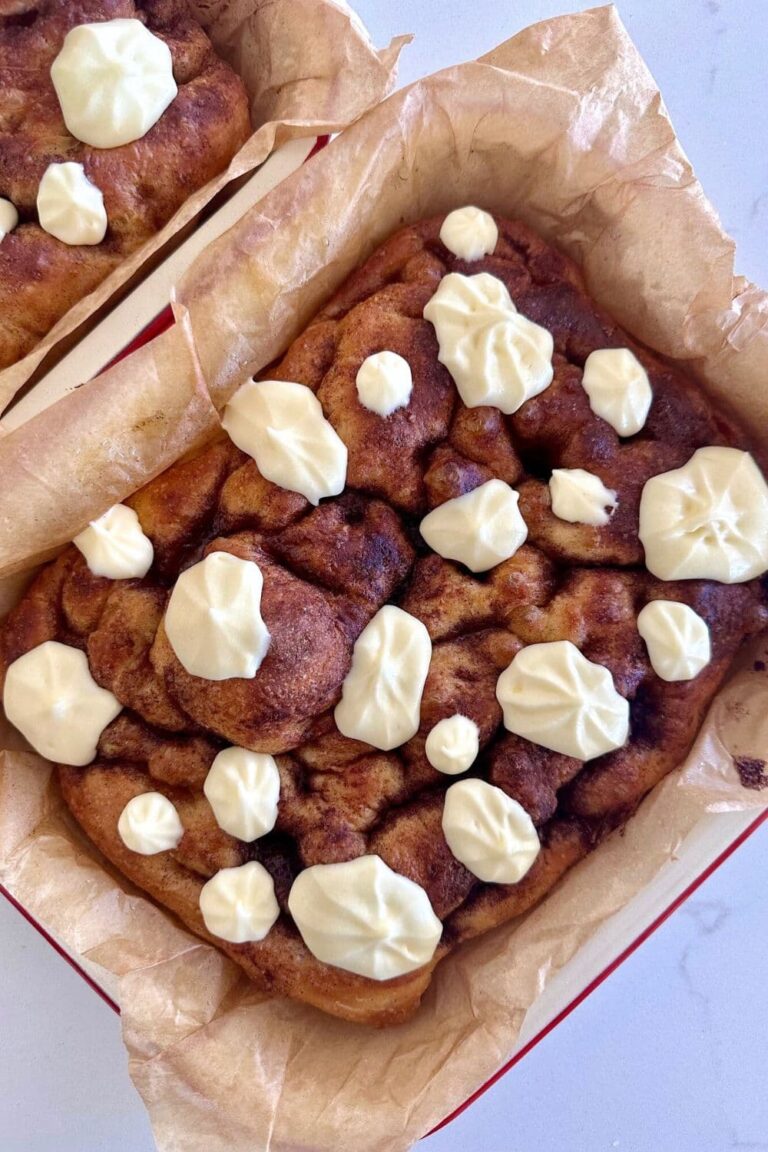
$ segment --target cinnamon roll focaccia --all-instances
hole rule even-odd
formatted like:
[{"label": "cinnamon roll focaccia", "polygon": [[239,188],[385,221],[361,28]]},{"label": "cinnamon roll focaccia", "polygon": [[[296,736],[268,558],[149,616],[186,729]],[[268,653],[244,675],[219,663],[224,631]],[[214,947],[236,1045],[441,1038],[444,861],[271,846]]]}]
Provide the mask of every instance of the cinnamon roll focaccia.
[{"label": "cinnamon roll focaccia", "polygon": [[37,577],[1,633],[6,711],[39,751],[58,761],[63,797],[94,844],[131,880],[233,959],[261,986],[353,1021],[387,1026],[413,1014],[439,960],[462,942],[527,912],[580,859],[628,819],[647,792],[684,758],[738,647],[766,624],[768,490],[744,435],[687,376],[635,342],[589,299],[576,266],[524,226],[469,208],[402,229],[353,274],[263,381],[243,385],[225,412],[221,439],[172,468],[94,524]]},{"label": "cinnamon roll focaccia", "polygon": [[[0,5],[0,201],[11,216],[4,222],[0,212],[0,368],[13,364],[30,350],[71,307],[90,292],[129,255],[162,228],[187,198],[223,170],[251,133],[247,93],[238,75],[220,58],[183,0],[15,0]],[[134,140],[118,146],[94,146],[68,129],[61,100],[52,80],[52,67],[64,48],[68,35],[91,25],[118,27],[116,21],[135,23],[121,25],[136,42],[125,40],[127,98],[151,96],[157,77],[151,72],[145,90],[133,57],[167,44],[176,93],[155,123]],[[82,75],[82,90],[73,94],[82,101],[104,71],[91,43],[77,40],[71,68]],[[49,222],[39,198],[49,168],[65,164],[77,165],[60,184],[50,175],[54,202],[51,221],[67,215],[69,232]],[[107,229],[103,236],[73,227],[68,214],[88,213],[90,203],[101,194]],[[98,107],[103,118],[137,115],[134,104],[114,106],[115,87],[105,82],[106,97]],[[137,36],[135,24],[151,33],[155,40]],[[74,204],[67,207],[76,177]]]}]

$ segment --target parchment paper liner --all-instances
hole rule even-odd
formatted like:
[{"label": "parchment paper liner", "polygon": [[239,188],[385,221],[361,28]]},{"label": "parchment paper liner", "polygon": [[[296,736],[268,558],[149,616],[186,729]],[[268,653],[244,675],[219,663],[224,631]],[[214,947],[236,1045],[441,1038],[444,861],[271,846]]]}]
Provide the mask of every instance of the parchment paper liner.
[{"label": "parchment paper liner", "polygon": [[189,7],[208,33],[217,50],[241,74],[249,94],[254,133],[232,160],[228,169],[191,196],[157,235],[126,259],[101,285],[67,312],[30,353],[14,365],[0,371],[0,413],[51,350],[109,301],[172,237],[179,233],[228,182],[255,169],[286,140],[338,131],[379,102],[393,86],[399,52],[408,37],[398,37],[382,52],[373,47],[361,22],[342,0],[188,0]]},{"label": "parchment paper liner", "polygon": [[[733,406],[762,445],[766,444],[768,358],[765,293],[732,276],[733,242],[723,233],[676,140],[650,75],[611,8],[536,24],[479,62],[444,71],[395,96],[346,133],[270,196],[194,266],[179,292],[179,313],[190,327],[175,335],[178,347],[192,337],[196,350],[177,371],[190,443],[213,425],[202,396],[199,364],[218,404],[244,374],[269,362],[352,266],[400,221],[471,200],[522,216],[581,259],[592,289],[635,333],[667,354],[691,361],[714,395]],[[652,793],[621,835],[610,838],[527,917],[465,946],[441,964],[418,1017],[404,1027],[380,1033],[347,1025],[290,1002],[264,1000],[219,953],[191,938],[99,862],[63,814],[37,757],[7,753],[0,769],[0,880],[77,951],[119,975],[124,1032],[134,1081],[146,1101],[161,1152],[298,1152],[397,1152],[408,1147],[483,1082],[511,1054],[528,1006],[594,931],[656,877],[706,811],[762,808],[768,793],[741,788],[729,753],[764,758],[768,742],[768,677],[752,670],[766,643],[758,640],[721,693],[686,764]],[[160,452],[128,462],[122,431],[112,429],[102,452],[96,442],[59,479],[54,513],[41,504],[53,474],[43,463],[66,400],[22,430],[26,451],[0,444],[0,469],[29,484],[34,514],[56,544],[159,466]],[[79,395],[95,394],[93,418],[102,422],[112,388],[120,396],[133,367],[143,375],[159,353],[151,348]],[[6,568],[24,563],[23,548],[11,548],[6,526],[26,522],[11,492],[0,554]],[[85,495],[85,469],[102,485],[90,503]],[[67,427],[83,430],[89,401],[84,406]],[[27,550],[27,564],[44,541],[39,532]]]}]

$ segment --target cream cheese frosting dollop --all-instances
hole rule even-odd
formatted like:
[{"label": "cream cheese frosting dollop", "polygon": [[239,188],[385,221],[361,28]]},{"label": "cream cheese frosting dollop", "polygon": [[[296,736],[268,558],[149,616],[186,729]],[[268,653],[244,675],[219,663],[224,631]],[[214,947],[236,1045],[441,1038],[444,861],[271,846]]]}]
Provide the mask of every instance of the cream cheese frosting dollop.
[{"label": "cream cheese frosting dollop", "polygon": [[518,507],[519,493],[499,479],[491,479],[472,491],[447,501],[433,510],[420,522],[420,533],[431,549],[446,559],[457,560],[474,572],[486,571],[512,556],[527,539],[527,527]]},{"label": "cream cheese frosting dollop", "polygon": [[455,382],[462,400],[467,407],[492,406],[507,414],[515,413],[525,401],[545,390],[553,379],[552,357],[554,347],[552,333],[519,314],[504,283],[488,273],[466,276],[459,273],[450,273],[442,278],[436,292],[424,308],[423,316],[433,324],[438,341],[440,362],[445,365]]},{"label": "cream cheese frosting dollop", "polygon": [[203,560],[181,573],[170,596],[164,620],[168,641],[187,673],[212,681],[239,678],[253,679],[269,648],[270,634],[261,616],[262,573],[257,564],[223,552],[213,552]]},{"label": "cream cheese frosting dollop", "polygon": [[620,436],[627,437],[638,433],[645,424],[653,398],[653,394],[647,372],[629,348],[607,348],[594,351],[588,356],[584,366],[582,384],[587,393],[592,411],[609,423]]},{"label": "cream cheese frosting dollop", "polygon": [[388,980],[407,974],[430,962],[442,934],[442,924],[435,914],[426,892],[412,880],[395,872],[377,855],[365,855],[347,862],[314,865],[299,873],[292,886],[288,901],[289,910],[308,949],[321,962],[375,980]]},{"label": "cream cheese frosting dollop", "polygon": [[431,641],[426,628],[422,622],[398,607],[386,604],[374,616],[359,636],[354,646],[351,668],[342,686],[342,698],[334,710],[336,725],[343,735],[368,743],[380,750],[387,751],[403,744],[415,734],[419,727],[421,699],[431,660]]},{"label": "cream cheese frosting dollop", "polygon": [[101,191],[88,179],[82,164],[71,162],[50,164],[43,175],[38,189],[37,207],[40,226],[53,237],[70,246],[86,245],[91,246],[98,244],[104,239],[108,222]]},{"label": "cream cheese frosting dollop", "polygon": [[279,906],[275,895],[273,878],[260,862],[251,861],[243,865],[222,869],[207,881],[200,890],[199,905],[206,928],[212,935],[231,943],[257,942],[265,938],[279,916]]},{"label": "cream cheese frosting dollop", "polygon": [[99,149],[115,148],[141,138],[150,130],[177,94],[171,54],[165,42],[150,32],[140,20],[119,18],[102,22],[79,24],[67,33],[60,51],[51,67],[51,77],[67,129],[77,139]]},{"label": "cream cheese frosting dollop", "polygon": [[553,469],[549,483],[552,513],[560,519],[573,523],[581,523],[593,526],[605,526],[609,521],[612,513],[618,504],[617,494],[614,490],[608,489],[599,477],[583,469]]},{"label": "cream cheese frosting dollop", "polygon": [[499,788],[480,779],[468,779],[453,784],[446,790],[442,819],[442,828],[447,843],[453,855],[478,879],[490,883],[514,884],[523,878],[534,862],[540,850],[540,841],[535,827],[529,815],[522,806]]},{"label": "cream cheese frosting dollop", "polygon": [[387,417],[399,408],[407,406],[411,396],[413,385],[412,373],[408,361],[396,353],[385,350],[366,357],[357,373],[356,386],[358,397],[363,407],[383,417]]},{"label": "cream cheese frosting dollop", "polygon": [[449,775],[457,775],[467,770],[475,761],[479,752],[479,730],[477,724],[468,717],[458,713],[442,719],[435,724],[427,735],[425,743],[425,753],[428,761],[436,770]]},{"label": "cream cheese frosting dollop", "polygon": [[271,755],[255,752],[235,745],[222,750],[215,758],[204,782],[204,793],[210,804],[219,827],[229,834],[249,843],[272,831],[277,820],[280,789],[280,776],[275,760]]},{"label": "cream cheese frosting dollop", "polygon": [[19,219],[18,212],[12,202],[5,198],[0,197],[0,243],[6,235],[15,229],[18,224]]},{"label": "cream cheese frosting dollop", "polygon": [[91,572],[95,575],[113,579],[141,578],[145,576],[152,564],[154,552],[152,543],[142,530],[137,513],[126,505],[116,504],[92,523],[72,541],[84,557]]},{"label": "cream cheese frosting dollop", "polygon": [[728,447],[712,446],[698,449],[683,467],[652,477],[644,486],[640,502],[639,537],[644,547],[646,566],[651,573],[662,580],[710,579],[729,584],[751,580],[768,570],[768,486],[752,456],[747,452]]},{"label": "cream cheese frosting dollop", "polygon": [[321,498],[339,495],[345,488],[348,450],[326,417],[319,402],[310,388],[297,383],[282,381],[250,381],[239,388],[226,407],[222,421],[224,428],[237,447],[253,457],[262,476],[283,488],[300,493],[315,506]]},{"label": "cream cheese frosting dollop", "polygon": [[122,706],[113,694],[97,685],[91,675],[85,652],[51,639],[32,649],[10,664],[6,673],[3,700],[6,716],[40,755],[56,763],[82,767],[94,759],[100,734],[121,710]]},{"label": "cream cheese frosting dollop", "polygon": [[638,615],[637,628],[645,643],[652,668],[660,678],[666,681],[686,681],[695,678],[711,659],[711,643],[708,625],[691,607],[681,602],[665,600],[655,600],[647,604]]},{"label": "cream cheese frosting dollop", "polygon": [[140,855],[151,855],[176,848],[184,833],[183,826],[173,802],[157,791],[140,794],[134,797],[126,804],[118,820],[118,832],[126,847]]},{"label": "cream cheese frosting dollop", "polygon": [[497,681],[496,696],[503,710],[504,724],[507,730],[551,750],[586,761],[623,746],[629,735],[629,703],[616,690],[611,673],[608,669],[587,659],[571,641],[553,641],[528,645],[519,652]]},{"label": "cream cheese frosting dollop", "polygon": [[498,229],[494,219],[490,214],[475,206],[465,206],[449,213],[445,218],[440,230],[440,240],[451,253],[468,262],[477,260],[493,252],[498,241]]}]

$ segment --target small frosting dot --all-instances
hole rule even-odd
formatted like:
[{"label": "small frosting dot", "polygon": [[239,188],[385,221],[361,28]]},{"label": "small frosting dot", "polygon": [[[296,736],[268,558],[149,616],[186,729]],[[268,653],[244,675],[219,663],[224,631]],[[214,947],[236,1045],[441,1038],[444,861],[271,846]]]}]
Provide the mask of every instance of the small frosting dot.
[{"label": "small frosting dot", "polygon": [[87,177],[83,165],[75,162],[50,163],[43,176],[38,189],[37,207],[40,226],[53,237],[70,246],[96,246],[103,240],[106,233],[108,222],[101,191]]},{"label": "small frosting dot", "polygon": [[204,793],[211,806],[218,824],[226,832],[245,842],[251,842],[265,835],[273,829],[277,819],[280,788],[280,777],[276,763],[271,755],[254,752],[244,748],[233,746],[222,750],[215,758],[204,783]]},{"label": "small frosting dot", "polygon": [[549,484],[552,512],[558,518],[571,523],[581,523],[596,527],[605,526],[609,521],[618,503],[616,492],[607,488],[599,477],[584,469],[553,469]]},{"label": "small frosting dot", "polygon": [[494,251],[498,241],[498,229],[492,215],[474,206],[465,206],[449,213],[443,222],[440,232],[440,239],[447,249],[459,258],[469,262],[478,260]]},{"label": "small frosting dot", "polygon": [[631,351],[626,348],[597,349],[588,356],[584,366],[582,384],[588,395],[591,409],[614,428],[620,436],[627,437],[638,433],[645,424],[653,399],[653,395],[647,372]]},{"label": "small frosting dot", "polygon": [[360,403],[367,409],[383,417],[389,416],[396,410],[408,404],[412,393],[413,383],[411,370],[407,360],[393,352],[385,350],[369,356],[363,361],[356,378],[356,386]]},{"label": "small frosting dot", "polygon": [[91,572],[95,575],[113,579],[143,578],[152,565],[154,554],[153,545],[142,529],[137,513],[126,505],[118,504],[111,507],[72,541],[84,557]]},{"label": "small frosting dot", "polygon": [[273,878],[260,862],[251,861],[241,866],[222,869],[203,885],[199,898],[199,905],[206,928],[213,935],[232,943],[258,942],[266,937],[279,915],[279,906],[275,895]]},{"label": "small frosting dot", "polygon": [[152,855],[176,848],[182,838],[184,830],[176,808],[170,800],[162,794],[156,791],[141,794],[134,797],[125,805],[118,822],[118,832],[126,847],[140,855]]},{"label": "small frosting dot", "polygon": [[477,723],[460,713],[440,720],[430,731],[425,741],[425,753],[430,764],[437,770],[448,775],[457,775],[467,770],[474,763],[479,751],[479,731]]},{"label": "small frosting dot", "polygon": [[690,680],[696,677],[711,660],[711,643],[708,625],[692,608],[681,602],[662,600],[653,600],[640,611],[637,621],[638,630],[646,645],[651,666],[660,678],[669,682]]},{"label": "small frosting dot", "polygon": [[19,219],[18,212],[12,202],[4,198],[0,197],[0,241],[17,226]]}]

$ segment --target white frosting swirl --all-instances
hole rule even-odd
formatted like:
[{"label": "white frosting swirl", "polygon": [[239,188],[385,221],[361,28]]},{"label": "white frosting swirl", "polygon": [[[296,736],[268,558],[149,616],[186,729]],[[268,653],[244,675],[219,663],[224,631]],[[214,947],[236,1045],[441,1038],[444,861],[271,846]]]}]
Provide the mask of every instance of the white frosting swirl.
[{"label": "white frosting swirl", "polygon": [[269,649],[270,635],[261,615],[262,574],[257,564],[223,552],[213,552],[180,575],[172,592],[165,614],[165,629],[169,642],[180,662],[189,674],[214,681],[236,678],[253,679]]},{"label": "white frosting swirl", "polygon": [[469,276],[452,273],[443,277],[436,292],[424,309],[423,316],[434,325],[439,347],[439,359],[447,368],[454,380],[462,400],[467,407],[492,406],[507,414],[515,413],[526,400],[544,391],[553,379],[553,338],[548,331],[518,313],[504,284],[488,272]]},{"label": "white frosting swirl", "polygon": [[4,198],[0,197],[0,242],[4,239],[5,235],[14,230],[18,224],[19,219],[18,212],[12,202]]},{"label": "white frosting swirl", "polygon": [[233,746],[220,751],[215,758],[204,783],[204,793],[210,804],[219,827],[229,834],[245,842],[252,842],[273,830],[277,819],[280,790],[280,776],[275,760],[271,755],[254,752],[244,748]]},{"label": "white frosting swirl", "polygon": [[280,909],[275,896],[273,877],[258,861],[252,861],[243,865],[222,869],[204,884],[200,892],[199,903],[205,926],[212,935],[229,942],[238,944],[263,940],[278,918]]},{"label": "white frosting swirl", "polygon": [[440,240],[451,253],[468,262],[477,260],[493,252],[498,241],[498,229],[494,219],[490,214],[474,206],[466,206],[448,213],[440,229]]},{"label": "white frosting swirl", "polygon": [[479,730],[477,724],[469,718],[458,713],[442,719],[435,724],[428,734],[425,743],[425,753],[428,761],[437,770],[448,775],[457,775],[469,769],[479,754]]},{"label": "white frosting swirl", "polygon": [[656,600],[647,604],[638,615],[637,628],[645,643],[652,668],[661,679],[670,682],[692,680],[711,661],[711,645],[709,628],[705,621],[689,606],[678,601]]},{"label": "white frosting swirl", "polygon": [[421,521],[420,532],[427,544],[443,558],[457,560],[474,572],[486,571],[512,556],[527,539],[527,527],[518,507],[519,494],[507,484],[498,479],[491,479],[468,493],[447,501],[433,510]]},{"label": "white frosting swirl", "polygon": [[126,505],[118,504],[112,507],[77,536],[73,542],[85,558],[91,572],[95,575],[113,579],[141,578],[145,576],[152,564],[154,553],[152,543],[142,530],[137,513]]},{"label": "white frosting swirl", "polygon": [[653,395],[647,372],[631,351],[626,348],[597,349],[588,356],[584,366],[582,384],[588,395],[592,411],[611,425],[620,436],[627,437],[638,433],[645,424],[652,401]]},{"label": "white frosting swirl", "polygon": [[96,148],[107,149],[126,144],[143,137],[156,122],[178,93],[173,76],[173,63],[169,47],[136,19],[115,19],[101,22],[81,24],[68,31],[61,49],[51,67],[51,76],[67,129],[77,139]]},{"label": "white frosting swirl", "polygon": [[183,825],[174,804],[161,793],[154,791],[135,796],[125,806],[118,820],[118,832],[124,844],[131,850],[142,855],[152,855],[173,849],[177,847],[184,833]]},{"label": "white frosting swirl", "polygon": [[224,429],[239,448],[253,457],[262,476],[285,489],[298,492],[316,506],[323,497],[339,495],[343,491],[346,480],[347,449],[330,423],[324,416],[320,403],[310,389],[301,384],[283,381],[251,381],[239,388],[226,407],[222,421]]},{"label": "white frosting swirl", "polygon": [[37,207],[40,226],[53,237],[70,246],[86,245],[91,246],[99,244],[105,237],[108,222],[101,191],[88,179],[82,164],[71,162],[50,164],[43,175],[38,190]]},{"label": "white frosting swirl", "polygon": [[480,779],[467,779],[451,785],[446,791],[442,819],[442,828],[447,843],[453,855],[478,879],[490,883],[515,884],[529,871],[540,850],[539,837],[530,816],[520,804],[498,788]]},{"label": "white frosting swirl", "polygon": [[83,767],[95,758],[99,738],[103,730],[121,711],[122,706],[112,693],[98,686],[91,676],[85,652],[55,641],[46,641],[12,662],[7,670],[3,699],[6,716],[40,755],[56,763]]},{"label": "white frosting swirl", "polygon": [[342,698],[334,712],[337,727],[345,736],[366,742],[383,751],[390,750],[403,744],[415,734],[419,726],[421,699],[431,659],[431,640],[423,623],[396,606],[386,604],[373,617],[355,642],[351,667],[342,687]]},{"label": "white frosting swirl", "polygon": [[397,409],[409,405],[413,384],[411,369],[408,361],[396,353],[389,351],[382,351],[366,357],[356,375],[356,387],[359,400],[363,407],[383,417],[387,417]]},{"label": "white frosting swirl", "polygon": [[378,855],[367,855],[347,862],[312,866],[299,874],[293,884],[288,901],[289,910],[308,949],[321,962],[378,981],[394,979],[430,963],[442,933],[442,924],[435,914],[426,892],[414,882],[390,869]]},{"label": "white frosting swirl", "polygon": [[553,469],[549,483],[551,505],[553,514],[562,520],[573,523],[582,523],[593,526],[605,526],[609,521],[612,513],[618,505],[617,492],[607,488],[599,477],[585,470],[578,469]]},{"label": "white frosting swirl", "polygon": [[751,580],[768,570],[768,487],[757,465],[749,453],[734,448],[714,446],[698,449],[683,467],[651,478],[644,486],[640,503],[639,536],[645,550],[646,566],[652,574],[663,580],[710,579],[729,584]]},{"label": "white frosting swirl", "polygon": [[511,732],[551,750],[586,761],[623,746],[629,734],[629,703],[616,690],[609,669],[588,660],[569,640],[530,644],[519,652],[498,679],[496,694],[503,711],[505,727]]}]

